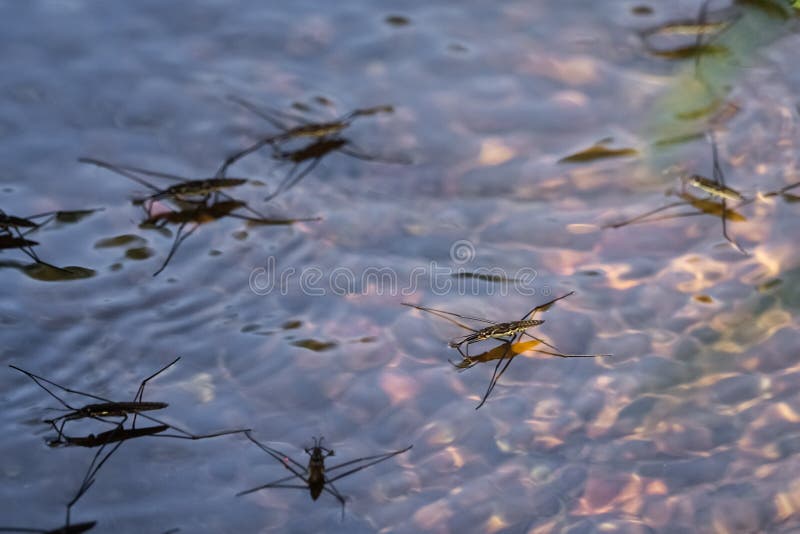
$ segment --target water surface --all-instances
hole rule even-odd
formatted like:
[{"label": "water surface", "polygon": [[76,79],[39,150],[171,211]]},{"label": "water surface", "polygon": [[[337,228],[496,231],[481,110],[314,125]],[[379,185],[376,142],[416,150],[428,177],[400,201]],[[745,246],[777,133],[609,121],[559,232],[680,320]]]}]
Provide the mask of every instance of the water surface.
[{"label": "water surface", "polygon": [[[324,435],[338,462],[413,445],[409,453],[339,481],[337,488],[350,497],[344,522],[335,499],[275,489],[239,498],[235,493],[285,475],[280,465],[240,436],[198,441],[145,438],[124,443],[73,511],[73,521],[97,520],[99,532],[318,532],[513,532],[788,531],[798,528],[798,302],[797,203],[761,195],[728,230],[750,254],[737,253],[722,237],[720,219],[706,214],[605,231],[600,226],[659,207],[680,184],[672,166],[710,176],[712,152],[703,138],[657,150],[659,107],[692,65],[649,55],[637,32],[698,13],[698,2],[652,3],[653,14],[637,14],[635,2],[404,2],[402,8],[386,2],[98,2],[54,1],[0,2],[0,139],[0,209],[22,216],[54,210],[103,209],[78,221],[49,225],[34,235],[43,261],[93,270],[80,280],[46,281],[30,276],[31,259],[14,249],[0,252],[0,363],[18,365],[63,384],[117,400],[132,399],[140,380],[180,355],[181,362],[149,385],[144,399],[169,402],[164,420],[197,433],[242,427],[301,461],[312,437]],[[322,217],[289,226],[255,226],[228,217],[204,225],[186,240],[163,273],[153,278],[172,242],[163,232],[138,227],[143,211],[130,201],[148,190],[111,172],[76,162],[81,155],[195,178],[211,176],[225,157],[272,131],[272,126],[226,99],[229,94],[286,111],[299,102],[328,117],[361,107],[391,104],[395,112],[357,120],[346,134],[366,154],[412,158],[412,165],[368,162],[333,153],[298,185],[267,205],[262,200],[287,171],[261,152],[236,164],[229,175],[258,179],[235,192],[257,209],[276,217]],[[768,27],[775,37],[760,43],[724,81],[739,112],[716,129],[727,182],[750,198],[798,181],[798,36],[791,20]],[[0,505],[2,524],[55,529],[91,458],[86,449],[47,447],[52,432],[42,422],[58,404],[20,373],[1,371]],[[446,360],[458,356],[446,341],[464,333],[455,326],[399,304],[407,301],[502,321],[517,319],[532,306],[572,290],[577,293],[548,311],[536,332],[567,353],[612,353],[612,358],[560,359],[529,353],[515,359],[483,409],[474,410],[492,374],[488,364],[458,374]],[[449,278],[449,274],[494,269],[509,278],[532,275],[523,288],[480,277]],[[608,138],[619,157],[559,162]],[[287,284],[268,290],[266,273],[287,273]],[[395,272],[396,291],[376,273],[386,267]]]}]

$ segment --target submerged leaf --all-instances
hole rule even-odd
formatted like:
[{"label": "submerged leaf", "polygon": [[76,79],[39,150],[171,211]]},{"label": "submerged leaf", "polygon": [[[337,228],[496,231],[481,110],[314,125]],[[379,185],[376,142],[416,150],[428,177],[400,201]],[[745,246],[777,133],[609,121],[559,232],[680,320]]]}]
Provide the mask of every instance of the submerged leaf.
[{"label": "submerged leaf", "polygon": [[[785,0],[736,0],[737,4],[745,5],[761,11],[766,15],[783,20],[788,20],[792,15],[790,8],[786,3]],[[796,0],[793,5],[794,8],[798,9],[798,3]]]},{"label": "submerged leaf", "polygon": [[102,239],[96,242],[94,246],[96,248],[109,248],[125,246],[134,243],[144,243],[146,240],[138,236],[130,234],[125,234],[114,237]]},{"label": "submerged leaf", "polygon": [[136,247],[130,248],[125,251],[125,256],[130,259],[137,260],[143,260],[152,257],[154,253],[153,249],[145,246],[140,247]]},{"label": "submerged leaf", "polygon": [[586,149],[562,158],[558,163],[582,163],[589,162],[600,159],[619,157],[628,157],[638,155],[638,150],[631,148],[627,148],[613,149],[606,146],[609,141],[604,140]]},{"label": "submerged leaf", "polygon": [[329,350],[337,346],[337,342],[323,342],[311,339],[306,339],[302,340],[295,341],[291,344],[298,347],[305,348],[317,352],[321,352]]},{"label": "submerged leaf", "polygon": [[95,276],[96,271],[90,269],[77,266],[70,266],[59,268],[43,263],[37,263],[25,264],[15,261],[5,261],[0,263],[0,269],[7,268],[16,269],[22,272],[31,278],[40,281],[66,281],[84,279]]},{"label": "submerged leaf", "polygon": [[57,222],[66,223],[76,223],[94,213],[102,210],[102,207],[97,209],[80,210],[64,211],[60,211],[56,212],[55,217]]},{"label": "submerged leaf", "polygon": [[506,357],[511,358],[528,351],[541,343],[536,340],[514,343],[510,348],[508,343],[503,343],[487,351],[476,356],[472,356],[463,359],[459,362],[454,362],[454,366],[460,369],[466,369],[478,363],[483,363],[501,359]]}]

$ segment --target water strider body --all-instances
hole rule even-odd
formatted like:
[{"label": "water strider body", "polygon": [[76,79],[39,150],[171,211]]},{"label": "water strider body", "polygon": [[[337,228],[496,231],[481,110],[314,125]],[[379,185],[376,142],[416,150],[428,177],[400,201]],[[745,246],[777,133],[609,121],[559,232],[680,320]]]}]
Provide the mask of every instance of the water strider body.
[{"label": "water strider body", "polygon": [[186,197],[208,196],[214,193],[230,188],[236,187],[247,183],[248,179],[238,178],[205,178],[207,179],[188,180],[168,187],[160,192],[156,193],[147,198],[154,200],[171,197],[179,198]]},{"label": "water strider body", "polygon": [[[527,329],[543,324],[543,320],[532,319],[535,313],[547,311],[554,303],[571,295],[575,292],[572,291],[533,308],[519,320],[500,323],[477,317],[468,316],[408,303],[403,304],[438,316],[472,332],[460,338],[456,338],[448,343],[449,347],[457,349],[462,357],[462,361],[457,363],[450,361],[459,371],[472,367],[481,360],[469,356],[469,346],[474,343],[494,339],[504,342],[504,349],[499,357],[491,358],[498,360],[486,392],[476,409],[480,408],[486,401],[499,380],[510,364],[514,356],[512,348],[515,341],[524,335],[554,350],[533,349],[534,351],[564,358],[577,358],[603,356],[611,356],[606,354],[566,354],[561,352],[554,346],[540,338],[528,333]],[[452,318],[454,317],[491,324],[481,329],[475,329]],[[461,350],[462,345],[466,345],[466,352]]]},{"label": "water strider body", "polygon": [[[632,224],[657,221],[667,219],[707,214],[716,216],[721,219],[723,237],[742,254],[748,255],[747,251],[735,240],[729,236],[727,228],[728,219],[735,222],[746,220],[744,216],[728,206],[728,201],[737,201],[736,208],[744,206],[753,202],[755,198],[747,199],[736,190],[726,185],[725,178],[720,165],[717,146],[713,131],[709,131],[706,135],[712,148],[713,172],[711,179],[695,174],[682,178],[682,186],[681,191],[677,193],[680,201],[670,203],[623,221],[604,225],[604,228],[618,228]],[[695,211],[676,213],[654,216],[662,212],[683,206],[691,206]],[[704,198],[697,197],[685,191],[687,184],[704,191],[708,196]]]},{"label": "water strider body", "polygon": [[155,425],[147,427],[125,428],[120,425],[111,430],[95,434],[77,437],[61,434],[61,439],[51,440],[47,443],[52,447],[63,445],[84,447],[88,448],[101,447],[111,443],[117,443],[140,437],[158,435],[172,428],[168,425]]},{"label": "water strider body", "polygon": [[[56,445],[70,441],[63,433],[66,422],[87,418],[114,425],[114,429],[102,435],[109,440],[116,436],[124,436],[124,429],[122,425],[132,416],[132,430],[137,430],[135,426],[137,417],[141,417],[159,425],[163,425],[179,433],[162,436],[194,440],[246,432],[247,429],[224,431],[203,435],[195,435],[174,425],[169,424],[143,412],[163,409],[169,404],[158,402],[146,402],[142,400],[144,389],[147,383],[180,361],[179,357],[143,380],[140,384],[133,401],[116,402],[96,395],[65,387],[54,382],[13,365],[9,366],[26,375],[69,411],[58,418],[43,421],[54,427],[58,433],[56,439],[51,441],[50,445]],[[88,404],[80,408],[76,408],[67,403],[48,388],[45,384],[51,385],[69,393],[83,396],[102,402]],[[121,421],[109,421],[103,417],[121,418]],[[88,441],[96,440],[97,436],[82,438]],[[143,428],[140,432],[147,432]],[[72,438],[74,442],[77,438]],[[60,420],[61,424],[57,425]]]},{"label": "water strider body", "polygon": [[692,175],[684,178],[685,183],[701,190],[713,196],[733,201],[740,201],[744,200],[743,195],[734,189],[716,181],[707,178],[697,174]]},{"label": "water strider body", "polygon": [[[5,249],[20,249],[25,253],[29,247],[37,246],[40,243],[22,237],[18,237],[10,234],[0,234],[0,250]],[[32,258],[37,262],[36,258]]]},{"label": "water strider body", "polygon": [[[216,177],[196,179],[188,179],[182,176],[125,165],[114,164],[94,158],[82,157],[77,161],[104,168],[139,183],[154,192],[138,202],[159,200],[167,198],[171,199],[182,200],[193,197],[200,197],[207,198],[214,194],[221,194],[224,190],[246,184],[250,181],[244,178]],[[138,175],[143,175],[158,178],[166,179],[179,182],[166,188],[161,189]]]},{"label": "water strider body", "polygon": [[[386,159],[369,155],[356,148],[352,142],[341,135],[358,117],[369,116],[381,113],[393,113],[394,107],[387,105],[382,105],[354,110],[334,120],[321,122],[311,122],[300,116],[267,108],[261,108],[243,99],[231,96],[229,99],[262,118],[281,131],[279,133],[267,136],[226,158],[214,176],[224,177],[229,167],[246,156],[268,146],[272,148],[272,157],[280,161],[292,162],[294,166],[273,194],[264,199],[269,200],[296,184],[316,167],[324,156],[336,151],[358,159],[369,161],[381,161],[387,163],[406,163],[407,159]],[[282,148],[286,142],[295,139],[311,139],[312,143],[294,150],[286,150]],[[299,166],[306,161],[311,162],[298,173]]]},{"label": "water strider body", "polygon": [[[302,117],[264,106],[258,106],[244,99],[234,96],[229,96],[228,99],[267,121],[282,132],[268,137],[260,143],[267,144],[275,144],[292,139],[305,137],[312,138],[326,137],[340,133],[352,125],[353,121],[358,117],[375,115],[381,113],[389,114],[394,112],[393,106],[387,105],[380,105],[372,107],[356,109],[330,121],[311,122]],[[299,123],[295,126],[287,125],[286,120]]]},{"label": "water strider body", "polygon": [[[52,424],[58,431],[61,437],[63,428],[67,421],[89,418],[116,417],[124,417],[142,412],[160,410],[168,407],[168,403],[158,402],[150,402],[135,401],[131,402],[110,402],[85,405],[57,418],[44,421]],[[54,425],[59,421],[63,422],[59,428]]]},{"label": "water strider body", "polygon": [[13,229],[27,228],[31,229],[40,227],[40,224],[27,218],[18,217],[18,216],[9,215],[2,210],[0,210],[0,230],[7,231]]},{"label": "water strider body", "polygon": [[90,522],[85,522],[69,524],[50,530],[37,529],[28,527],[0,527],[0,532],[28,533],[45,534],[80,534],[87,532],[95,527],[97,523],[96,521],[88,521]]},{"label": "water strider body", "polygon": [[545,320],[525,319],[523,320],[510,322],[498,323],[492,326],[484,328],[457,341],[455,340],[449,343],[449,347],[460,349],[463,344],[467,344],[467,352],[470,344],[491,339],[501,339],[523,333],[528,329],[543,324]]},{"label": "water strider body", "polygon": [[[342,506],[342,517],[347,499],[336,488],[333,483],[340,479],[410,450],[412,445],[400,450],[351,460],[326,468],[325,463],[326,458],[334,455],[334,451],[321,445],[324,438],[313,438],[314,442],[313,446],[304,450],[310,458],[306,467],[278,450],[262,444],[252,437],[251,432],[245,432],[246,436],[261,449],[283,465],[292,475],[238,493],[237,497],[268,488],[284,488],[308,490],[312,500],[316,501],[323,492],[328,493],[338,500]],[[349,466],[355,466],[345,472],[329,477],[328,473]],[[304,484],[288,484],[295,478],[300,479]]]}]

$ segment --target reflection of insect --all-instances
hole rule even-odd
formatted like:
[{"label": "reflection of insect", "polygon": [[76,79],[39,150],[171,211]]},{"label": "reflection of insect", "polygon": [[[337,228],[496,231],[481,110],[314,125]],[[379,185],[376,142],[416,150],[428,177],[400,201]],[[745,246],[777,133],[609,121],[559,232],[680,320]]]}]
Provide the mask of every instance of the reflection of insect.
[{"label": "reflection of insect", "polygon": [[[241,492],[236,495],[240,496],[268,488],[287,488],[308,490],[314,501],[324,492],[328,493],[337,499],[342,506],[343,516],[346,499],[336,488],[333,483],[340,479],[410,450],[412,445],[397,451],[350,460],[331,467],[325,467],[324,462],[327,457],[334,455],[334,451],[322,446],[323,438],[315,439],[313,447],[304,449],[309,456],[308,467],[304,466],[278,450],[264,445],[253,438],[250,433],[246,432],[247,437],[261,449],[283,465],[292,475]],[[356,466],[330,478],[325,474],[349,466]],[[299,478],[304,484],[287,484],[295,478]]]},{"label": "reflection of insect", "polygon": [[[51,212],[35,215],[25,218],[7,214],[2,210],[0,210],[0,250],[7,249],[18,249],[24,253],[37,263],[59,270],[61,269],[41,260],[33,249],[34,246],[38,245],[38,242],[27,239],[26,236],[29,232],[35,231],[54,219],[58,212]],[[49,217],[43,222],[36,222],[34,219],[42,218]]]},{"label": "reflection of insect", "polygon": [[[732,245],[743,254],[748,255],[747,251],[736,241],[729,236],[727,229],[727,221],[745,221],[745,217],[733,209],[728,207],[727,202],[731,200],[741,201],[735,206],[739,208],[750,203],[755,199],[746,200],[739,192],[725,184],[724,175],[720,167],[716,142],[712,133],[707,134],[712,147],[713,163],[713,180],[699,175],[693,175],[682,179],[682,191],[676,195],[682,200],[674,202],[649,211],[627,220],[611,224],[605,225],[604,228],[618,228],[632,224],[675,218],[707,214],[721,217],[723,237]],[[664,211],[681,206],[691,206],[695,211],[676,213],[657,217],[653,216]],[[704,198],[695,196],[684,191],[687,184],[703,191],[709,195]]]},{"label": "reflection of insect", "polygon": [[[355,158],[370,161],[378,161],[388,163],[409,163],[405,158],[396,159],[382,158],[366,154],[351,141],[339,135],[358,117],[393,112],[392,106],[378,106],[370,108],[357,109],[331,121],[325,122],[310,122],[299,116],[267,108],[261,109],[241,98],[229,97],[233,101],[266,120],[282,132],[268,136],[227,158],[216,173],[216,177],[224,177],[229,167],[244,157],[268,145],[272,148],[273,159],[292,163],[293,167],[275,191],[264,200],[269,200],[290,188],[300,181],[316,167],[324,156],[336,151]],[[309,137],[313,141],[302,148],[291,150],[284,150],[280,147],[289,140]],[[307,161],[311,161],[301,171],[300,166]],[[292,127],[287,121],[298,124]]]},{"label": "reflection of insect", "polygon": [[[57,418],[45,421],[58,432],[57,438],[49,443],[53,446],[61,444],[89,446],[98,446],[104,444],[98,436],[91,435],[84,438],[67,438],[63,433],[65,422],[88,418],[114,425],[116,429],[102,434],[107,442],[128,439],[136,434],[125,435],[122,426],[129,416],[133,416],[132,423],[134,427],[138,416],[173,430],[178,434],[160,434],[159,437],[170,437],[195,440],[245,432],[247,429],[224,431],[203,435],[195,435],[174,425],[169,424],[143,412],[163,409],[169,405],[159,402],[144,402],[142,398],[145,386],[148,382],[176,363],[181,358],[177,358],[170,363],[142,381],[132,402],[116,402],[90,393],[68,388],[12,365],[11,367],[27,376],[65,407],[69,412]],[[89,404],[79,408],[71,406],[49,389],[45,383],[58,388],[66,392],[87,397],[102,402]],[[145,435],[155,435],[160,433],[154,432],[147,434],[144,428],[140,432]],[[118,421],[111,421],[105,418],[122,418]],[[56,425],[60,420],[62,425]]]},{"label": "reflection of insect", "polygon": [[27,527],[0,527],[0,532],[36,533],[43,534],[80,534],[88,531],[95,527],[98,522],[95,521],[71,524],[70,524],[51,530],[36,529]]},{"label": "reflection of insect", "polygon": [[121,440],[112,447],[110,451],[103,455],[103,453],[110,440],[99,444],[100,448],[94,456],[86,472],[76,493],[66,505],[66,518],[64,526],[49,530],[29,528],[9,527],[0,527],[0,532],[33,532],[47,534],[77,534],[91,530],[96,525],[95,521],[86,522],[71,524],[71,511],[75,504],[82,498],[95,482],[95,478],[99,471],[108,459],[118,450],[122,443]]},{"label": "reflection of insect", "polygon": [[[460,363],[449,362],[461,370],[474,366],[480,359],[469,357],[469,345],[491,339],[503,340],[505,348],[500,356],[496,365],[487,391],[476,409],[480,408],[486,401],[502,375],[506,371],[514,356],[513,352],[510,357],[509,353],[515,341],[521,337],[526,336],[552,349],[553,352],[540,349],[533,349],[535,351],[564,358],[581,357],[610,356],[599,354],[589,354],[583,355],[562,353],[554,346],[539,338],[528,333],[527,329],[540,325],[545,321],[533,319],[535,313],[547,311],[556,302],[573,294],[573,291],[535,307],[528,312],[519,320],[500,323],[477,317],[468,316],[407,303],[403,304],[438,316],[472,332],[462,337],[453,340],[448,344],[452,348],[457,348],[463,359]],[[475,329],[452,318],[453,317],[480,322],[492,325],[481,329]],[[466,344],[467,348],[466,353],[461,350],[461,346]],[[503,362],[509,356],[504,365]]]},{"label": "reflection of insect", "polygon": [[[316,221],[320,218],[299,218],[295,219],[285,218],[253,217],[237,214],[233,211],[242,208],[247,208],[247,204],[237,200],[228,200],[209,204],[201,203],[180,211],[170,211],[152,215],[140,224],[141,228],[150,226],[162,229],[168,223],[177,224],[178,228],[172,245],[168,254],[160,268],[152,276],[160,274],[166,267],[181,244],[203,224],[211,222],[227,217],[240,219],[256,225],[289,225],[299,222]],[[195,225],[189,230],[184,232],[187,225],[192,223]]]},{"label": "reflection of insect", "polygon": [[49,445],[54,446],[63,444],[88,448],[101,447],[110,443],[115,443],[145,436],[151,436],[160,434],[171,428],[169,425],[154,425],[149,427],[125,428],[120,425],[111,430],[86,436],[78,437],[68,436],[61,433],[61,441],[51,441]]}]

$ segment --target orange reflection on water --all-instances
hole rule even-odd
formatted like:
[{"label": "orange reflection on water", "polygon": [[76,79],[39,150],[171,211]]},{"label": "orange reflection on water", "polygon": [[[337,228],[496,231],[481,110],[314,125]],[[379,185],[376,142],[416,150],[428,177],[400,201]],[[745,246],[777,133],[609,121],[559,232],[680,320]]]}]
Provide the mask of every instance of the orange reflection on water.
[{"label": "orange reflection on water", "polygon": [[778,517],[779,520],[785,520],[800,512],[800,482],[793,482],[788,491],[777,493],[774,498],[774,502]]},{"label": "orange reflection on water", "polygon": [[681,274],[687,274],[691,276],[690,280],[685,280],[677,284],[677,289],[683,292],[693,294],[705,291],[715,286],[725,278],[725,275],[730,273],[730,265],[713,259],[709,257],[703,257],[692,254],[678,257],[671,261],[666,271]]},{"label": "orange reflection on water", "polygon": [[390,399],[391,404],[394,406],[401,404],[411,399],[415,398],[419,390],[419,384],[406,375],[395,371],[389,371],[381,374],[379,381],[382,389]]},{"label": "orange reflection on water", "polygon": [[509,526],[509,523],[505,522],[501,516],[494,514],[487,520],[484,526],[484,532],[487,532],[491,534],[502,530]]},{"label": "orange reflection on water", "polygon": [[440,500],[422,507],[417,510],[412,517],[415,524],[422,529],[433,532],[449,532],[447,524],[454,514],[452,509],[448,505],[446,500]]},{"label": "orange reflection on water", "polygon": [[577,515],[593,516],[599,514],[604,514],[616,510],[621,510],[633,514],[637,513],[642,507],[642,497],[644,484],[641,478],[635,474],[610,475],[606,472],[593,472],[585,484],[584,492],[577,505],[572,512]]},{"label": "orange reflection on water", "polygon": [[499,138],[487,138],[482,142],[478,160],[479,164],[483,166],[495,166],[506,162],[515,156],[515,151],[502,142]]}]

